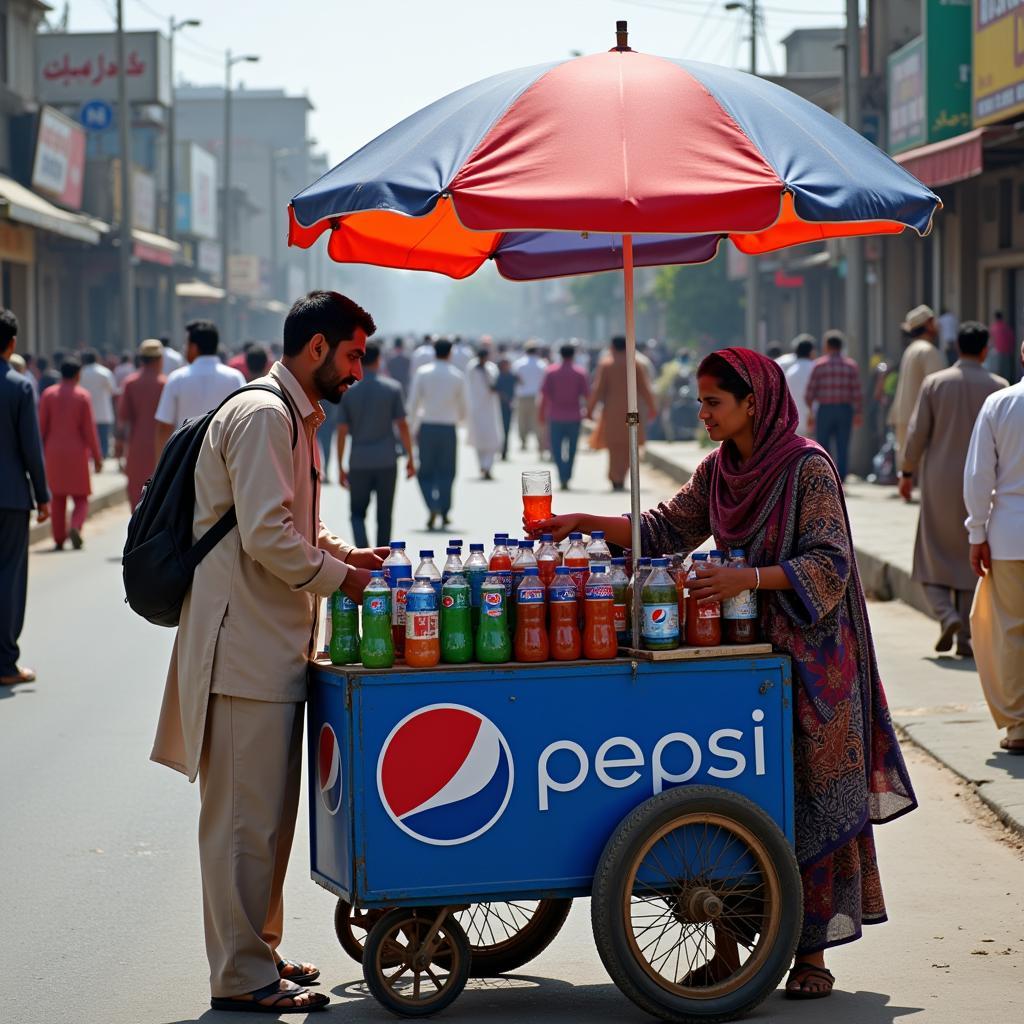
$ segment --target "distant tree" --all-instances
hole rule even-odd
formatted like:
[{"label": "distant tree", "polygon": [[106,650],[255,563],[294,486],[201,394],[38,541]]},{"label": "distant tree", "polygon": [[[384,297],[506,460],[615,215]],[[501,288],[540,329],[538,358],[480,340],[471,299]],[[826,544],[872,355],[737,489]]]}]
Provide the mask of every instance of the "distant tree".
[{"label": "distant tree", "polygon": [[670,340],[678,345],[699,351],[743,343],[745,322],[743,281],[728,280],[726,258],[721,256],[707,264],[692,266],[672,266],[659,269],[654,289],[654,298],[664,306],[665,320]]}]

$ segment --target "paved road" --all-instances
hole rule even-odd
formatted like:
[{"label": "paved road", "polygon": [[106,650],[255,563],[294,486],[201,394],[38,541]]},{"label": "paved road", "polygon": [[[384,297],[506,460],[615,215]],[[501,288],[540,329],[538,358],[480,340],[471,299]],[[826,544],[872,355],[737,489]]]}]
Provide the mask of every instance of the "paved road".
[{"label": "paved road", "polygon": [[[29,616],[24,636],[25,660],[40,671],[38,684],[0,693],[0,763],[3,823],[0,838],[5,969],[0,984],[3,1019],[14,1024],[50,1024],[59,1020],[104,1024],[248,1021],[248,1016],[223,1017],[208,1010],[195,838],[198,795],[181,777],[146,761],[172,635],[136,619],[122,602],[118,565],[126,514],[109,510],[89,525],[84,552],[32,555]],[[927,1023],[1009,1020],[1024,995],[1024,901],[1021,894],[1022,852],[971,801],[965,788],[919,753],[910,754],[922,809],[877,832],[891,923],[868,931],[866,940],[836,951],[831,961],[842,988],[826,1006],[833,1024],[887,1024],[903,1017]],[[474,983],[444,1017],[455,1022],[626,1022],[647,1020],[610,983],[593,948],[587,901],[579,901],[562,935],[546,953],[510,979]],[[339,951],[332,930],[333,898],[308,880],[305,829],[302,822],[287,888],[286,953],[318,962],[337,1003],[325,1019],[346,1022],[392,1020],[365,994],[359,968]],[[522,458],[499,469],[497,483],[476,482],[471,454],[463,453],[459,508],[450,534],[482,538],[497,528],[515,529],[518,518],[518,471],[530,464]],[[607,494],[601,456],[587,455],[580,466],[580,490],[572,502],[556,495],[556,508],[568,509],[577,503],[610,512],[624,508],[623,496]],[[884,630],[883,662],[913,670],[903,653],[931,643],[933,625],[902,609],[899,630]],[[398,495],[398,528],[418,549],[425,517],[415,487],[403,484]],[[757,1021],[820,1021],[824,1006],[793,1005],[776,994],[756,1014]],[[326,491],[323,516],[340,532],[347,533],[347,499],[337,487]],[[669,485],[647,473],[648,501]],[[899,703],[899,677],[888,684],[894,703]],[[876,604],[872,614],[885,620],[887,607]],[[494,521],[495,509],[508,510],[502,522]]]}]

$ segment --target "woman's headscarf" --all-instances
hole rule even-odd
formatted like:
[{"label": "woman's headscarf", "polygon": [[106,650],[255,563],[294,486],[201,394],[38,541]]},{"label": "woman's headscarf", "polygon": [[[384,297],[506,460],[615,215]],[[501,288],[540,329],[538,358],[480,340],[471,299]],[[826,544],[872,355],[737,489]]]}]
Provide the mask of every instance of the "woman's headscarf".
[{"label": "woman's headscarf", "polygon": [[719,448],[711,476],[712,519],[715,524],[718,542],[742,547],[765,519],[769,499],[778,497],[777,485],[780,475],[787,473],[795,461],[810,450],[824,452],[818,444],[795,433],[799,420],[798,410],[789,390],[782,368],[773,360],[750,349],[734,347],[715,352],[726,361],[752,389],[754,399],[753,450],[749,459],[740,467],[736,445],[726,442]]}]

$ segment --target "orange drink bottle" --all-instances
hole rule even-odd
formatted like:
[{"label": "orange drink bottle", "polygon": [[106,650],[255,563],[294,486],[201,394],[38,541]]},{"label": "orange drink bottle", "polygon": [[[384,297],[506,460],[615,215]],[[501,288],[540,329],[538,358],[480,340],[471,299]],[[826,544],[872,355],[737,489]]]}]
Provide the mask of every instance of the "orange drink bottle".
[{"label": "orange drink bottle", "polygon": [[439,607],[433,579],[427,575],[418,575],[407,596],[406,615],[405,660],[410,667],[434,667],[440,662]]},{"label": "orange drink bottle", "polygon": [[552,508],[551,476],[548,470],[528,471],[522,473],[523,514],[527,529],[531,531],[542,521],[551,518]]},{"label": "orange drink bottle", "polygon": [[519,662],[537,662],[549,660],[549,642],[545,619],[545,589],[539,578],[539,572],[536,564],[524,567],[522,578],[516,590],[517,614],[514,641],[514,659]]},{"label": "orange drink bottle", "polygon": [[593,569],[585,586],[583,645],[583,655],[589,659],[607,659],[616,657],[618,649],[614,618],[614,601],[613,588],[605,565],[597,564]]},{"label": "orange drink bottle", "polygon": [[583,535],[579,532],[573,532],[568,535],[570,543],[563,559],[563,565],[569,567],[578,596],[580,621],[581,625],[583,621],[583,609],[585,589],[590,573],[590,563],[582,539]]},{"label": "orange drink bottle", "polygon": [[558,566],[555,570],[554,580],[548,592],[550,611],[550,655],[553,660],[563,661],[580,659],[582,644],[578,621],[578,600],[570,569],[564,566]]},{"label": "orange drink bottle", "polygon": [[545,587],[550,587],[554,581],[556,568],[561,564],[561,555],[553,542],[553,534],[546,533],[541,535],[541,545],[536,554],[540,578]]},{"label": "orange drink bottle", "polygon": [[[710,647],[720,645],[722,641],[721,620],[721,603],[714,601],[699,603],[691,594],[687,600],[686,641],[689,646]],[[693,554],[691,568],[687,580],[697,579],[697,569],[702,566],[707,566],[708,553],[699,552]]]}]

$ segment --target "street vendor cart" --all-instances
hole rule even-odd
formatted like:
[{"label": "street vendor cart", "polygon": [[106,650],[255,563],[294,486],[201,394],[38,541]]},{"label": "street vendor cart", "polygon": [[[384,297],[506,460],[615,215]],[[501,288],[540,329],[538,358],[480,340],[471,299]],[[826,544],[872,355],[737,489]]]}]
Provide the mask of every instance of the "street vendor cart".
[{"label": "street vendor cart", "polygon": [[[361,959],[368,988],[382,1004],[405,1017],[436,1013],[458,997],[469,977],[516,969],[544,949],[564,922],[572,897],[591,896],[595,943],[611,978],[630,999],[658,1018],[677,1021],[723,1019],[744,1014],[776,987],[793,956],[802,918],[801,882],[793,848],[790,662],[761,644],[740,657],[709,657],[679,650],[673,660],[616,659],[612,661],[377,670],[317,663],[312,670],[309,709],[312,879],[339,897],[336,925],[345,950]],[[728,964],[727,945],[739,952]]]}]

